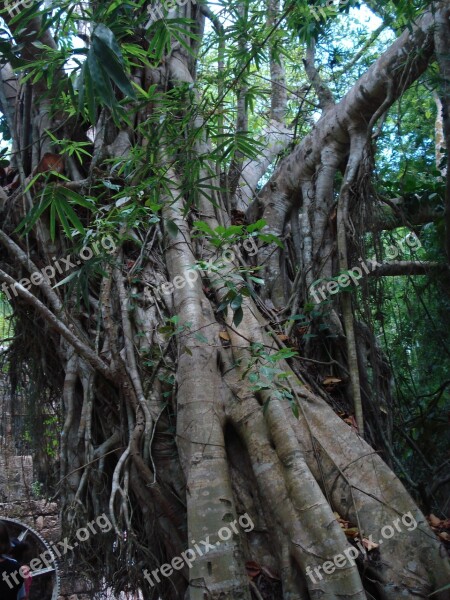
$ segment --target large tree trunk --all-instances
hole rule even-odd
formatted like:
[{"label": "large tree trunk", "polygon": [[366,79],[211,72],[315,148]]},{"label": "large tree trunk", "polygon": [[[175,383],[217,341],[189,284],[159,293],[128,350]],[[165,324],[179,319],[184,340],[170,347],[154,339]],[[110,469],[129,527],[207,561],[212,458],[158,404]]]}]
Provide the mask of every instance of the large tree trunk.
[{"label": "large tree trunk", "polygon": [[[188,124],[200,134],[175,155],[166,137],[155,140],[145,133],[145,120],[164,111],[163,95],[180,89],[180,105],[170,116],[181,120],[200,99],[186,90],[195,84],[195,64],[182,45],[175,45],[159,66],[133,67],[133,80],[146,91],[152,83],[161,95],[136,111],[134,126],[114,120],[105,105],[98,112],[94,132],[74,119],[65,120],[50,105],[65,88],[63,72],[51,83],[43,79],[27,88],[6,64],[1,73],[0,102],[13,136],[18,185],[0,198],[2,214],[0,281],[8,286],[16,315],[28,336],[26,357],[18,337],[9,350],[18,365],[36,361],[35,384],[59,394],[62,425],[59,488],[66,525],[73,530],[106,509],[114,525],[111,539],[96,537],[78,550],[91,561],[84,569],[94,582],[105,576],[119,589],[142,587],[145,597],[224,600],[259,598],[307,599],[362,598],[424,598],[450,581],[450,566],[423,515],[390,468],[365,440],[362,429],[382,427],[379,404],[389,402],[388,376],[380,369],[376,398],[361,398],[365,379],[360,344],[373,345],[373,333],[354,321],[350,297],[334,303],[327,320],[338,339],[330,352],[350,373],[346,398],[354,403],[360,432],[343,421],[329,404],[330,397],[313,382],[304,362],[286,352],[279,324],[310,302],[309,291],[313,282],[348,268],[354,240],[349,234],[356,204],[371,200],[360,193],[360,180],[370,172],[372,127],[401,93],[424,72],[433,57],[435,18],[449,17],[446,1],[404,33],[338,104],[326,104],[321,118],[301,144],[283,161],[248,214],[263,213],[268,234],[292,238],[298,268],[289,280],[286,251],[264,243],[257,258],[265,273],[260,293],[242,295],[242,322],[234,324],[231,309],[226,318],[216,310],[228,291],[224,286],[249,259],[242,247],[228,261],[207,239],[199,240],[192,223],[200,218],[212,229],[232,223],[226,194],[214,192],[214,204],[201,194],[196,204],[189,204],[185,173],[178,167],[188,155],[206,156],[210,149],[200,112]],[[32,287],[17,282],[71,252],[71,241],[58,230],[54,244],[46,214],[23,239],[13,231],[43,191],[36,185],[24,191],[46,152],[56,152],[47,130],[64,139],[88,141],[94,135],[93,158],[81,165],[66,157],[67,183],[46,182],[90,196],[98,192],[105,214],[114,210],[109,188],[100,182],[117,176],[107,160],[131,159],[132,153],[142,151],[142,165],[118,181],[151,196],[146,162],[152,152],[165,182],[158,187],[158,200],[163,206],[161,223],[110,223],[91,238],[99,241],[106,231],[115,238],[115,248],[78,303],[69,285],[53,288],[51,282]],[[283,67],[273,63],[274,93],[267,152],[258,160],[234,164],[240,178],[233,206],[246,207],[264,170],[290,138],[284,122]],[[360,537],[372,538],[380,546],[326,574],[322,565],[352,547],[334,514],[358,528]],[[166,578],[144,576],[202,541],[209,541],[210,549]],[[26,30],[10,24],[25,60],[36,60],[45,50],[34,42],[40,27],[38,16]],[[194,18],[193,31],[203,32],[205,11],[190,2],[174,16]],[[197,179],[218,185],[214,167],[202,161]],[[32,112],[24,115],[21,99],[25,93],[33,94]],[[215,266],[194,279],[199,260],[214,262]],[[310,343],[307,358],[320,361],[324,355]],[[19,158],[31,138],[32,152],[29,163]],[[250,560],[261,572],[255,583],[249,579]],[[270,1],[269,25],[274,23],[277,4]],[[41,39],[51,49],[54,45],[48,30]],[[340,190],[335,190],[336,173],[344,173]],[[79,208],[86,227],[96,227]],[[154,290],[167,282],[165,295]],[[243,278],[238,289],[250,289]],[[445,590],[432,598],[448,598]],[[230,538],[224,529],[234,523]],[[284,319],[272,309],[284,309]]]}]

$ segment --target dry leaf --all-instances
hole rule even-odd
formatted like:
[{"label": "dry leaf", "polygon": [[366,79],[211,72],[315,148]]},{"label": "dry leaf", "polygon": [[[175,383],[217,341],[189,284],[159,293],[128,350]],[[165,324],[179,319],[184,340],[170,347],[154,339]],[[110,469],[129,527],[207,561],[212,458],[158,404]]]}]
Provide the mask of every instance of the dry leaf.
[{"label": "dry leaf", "polygon": [[440,527],[442,522],[440,519],[433,514],[431,514],[427,517],[429,522],[432,527]]},{"label": "dry leaf", "polygon": [[341,528],[345,530],[346,529],[350,529],[350,522],[348,521],[342,520],[344,519],[339,519],[338,522]]},{"label": "dry leaf", "polygon": [[340,524],[341,528],[346,529],[348,529],[350,526],[350,522],[344,519],[336,512],[334,512],[334,514],[338,523]]},{"label": "dry leaf", "polygon": [[379,547],[379,544],[376,543],[365,538],[364,539],[363,537],[362,542],[364,546],[367,550],[368,552]]},{"label": "dry leaf", "polygon": [[252,579],[261,573],[261,569],[257,562],[251,561],[247,561],[245,564],[246,569],[248,574]]},{"label": "dry leaf", "polygon": [[344,530],[345,535],[349,537],[354,538],[359,535],[359,530],[357,527],[354,527],[345,529]]},{"label": "dry leaf", "polygon": [[228,333],[229,332],[223,331],[222,330],[219,334],[220,338],[225,341],[230,341],[230,337]]},{"label": "dry leaf", "polygon": [[345,419],[344,418],[344,422],[351,426],[354,430],[358,431],[358,428],[355,417],[352,415]]},{"label": "dry leaf", "polygon": [[333,377],[328,377],[323,380],[323,385],[327,386],[332,385],[336,385],[340,383],[342,383],[342,379],[337,378]]}]

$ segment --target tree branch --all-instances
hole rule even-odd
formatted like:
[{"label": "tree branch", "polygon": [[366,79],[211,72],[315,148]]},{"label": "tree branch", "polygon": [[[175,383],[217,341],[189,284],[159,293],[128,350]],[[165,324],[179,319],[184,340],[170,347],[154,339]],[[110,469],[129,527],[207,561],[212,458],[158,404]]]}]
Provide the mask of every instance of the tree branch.
[{"label": "tree branch", "polygon": [[318,97],[320,106],[324,111],[335,105],[335,101],[331,91],[321,77],[318,70],[315,65],[315,41],[312,39],[307,49],[306,57],[303,61],[306,73]]},{"label": "tree branch", "polygon": [[44,319],[52,329],[60,334],[88,363],[108,380],[114,381],[111,370],[99,357],[92,349],[75,336],[71,330],[61,321],[39,300],[24,287],[17,282],[5,272],[0,269],[0,281],[15,289],[20,297],[29,305],[35,309]]},{"label": "tree branch", "polygon": [[432,272],[437,273],[450,273],[450,269],[449,266],[443,263],[433,262],[409,261],[398,261],[378,265],[368,276],[396,276],[419,275],[428,275]]}]

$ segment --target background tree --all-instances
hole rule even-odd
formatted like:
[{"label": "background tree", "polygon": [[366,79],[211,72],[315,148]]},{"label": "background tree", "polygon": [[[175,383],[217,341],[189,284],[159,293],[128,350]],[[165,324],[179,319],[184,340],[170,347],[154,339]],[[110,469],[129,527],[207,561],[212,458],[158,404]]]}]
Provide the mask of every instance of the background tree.
[{"label": "background tree", "polygon": [[[425,509],[444,510],[446,450],[444,431],[433,456],[422,447],[429,441],[424,415],[430,410],[440,424],[448,397],[444,367],[425,385],[422,357],[432,362],[445,346],[442,334],[426,340],[426,326],[415,331],[407,317],[412,287],[433,324],[448,303],[448,267],[442,253],[448,239],[444,175],[433,166],[434,92],[446,107],[446,31],[450,2],[366,4],[380,17],[376,30],[366,32],[351,3],[226,1],[218,7],[190,2],[164,10],[164,18],[149,19],[147,2],[34,3],[17,12],[4,4],[0,96],[3,138],[10,139],[1,195],[0,280],[14,315],[14,338],[7,351],[13,389],[24,388],[36,446],[45,418],[47,439],[60,423],[59,470],[48,482],[61,499],[65,524],[69,532],[107,509],[115,526],[110,537],[94,538],[77,553],[81,569],[98,587],[105,581],[119,589],[142,588],[148,598],[350,598],[447,597],[450,570],[436,536],[391,467],[395,467]],[[410,511],[418,525],[362,552],[357,561],[322,579],[308,577],[307,571],[349,548],[349,535],[379,540],[382,528]],[[216,548],[150,589],[142,576],[208,535]],[[221,541],[217,532],[244,512],[251,516],[255,528]],[[379,263],[350,291],[346,273],[374,255]],[[404,249],[396,260],[388,260],[389,240]],[[352,37],[347,50],[340,47],[343,24]],[[36,284],[30,277],[43,268],[48,277]],[[420,472],[409,466],[417,454],[423,463]],[[414,254],[411,240],[422,242],[421,254]],[[417,103],[417,89],[427,99],[423,107]],[[326,284],[325,300],[313,292]],[[433,484],[423,487],[431,468]],[[432,173],[418,177],[425,164]],[[413,319],[422,315],[415,302]]]}]

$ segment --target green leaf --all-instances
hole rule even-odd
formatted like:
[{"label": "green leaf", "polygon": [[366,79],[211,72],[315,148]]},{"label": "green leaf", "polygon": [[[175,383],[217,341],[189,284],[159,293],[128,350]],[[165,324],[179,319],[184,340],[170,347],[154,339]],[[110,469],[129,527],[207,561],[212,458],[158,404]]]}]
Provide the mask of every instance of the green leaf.
[{"label": "green leaf", "polygon": [[88,67],[93,85],[99,96],[103,104],[112,109],[117,102],[112,89],[109,77],[108,77],[99,63],[92,47],[88,54],[87,61]]},{"label": "green leaf", "polygon": [[50,205],[52,201],[52,194],[46,194],[38,205],[37,203],[30,212],[21,222],[17,227],[15,232],[18,232],[24,229],[23,234],[28,234],[43,213]]},{"label": "green leaf", "polygon": [[65,212],[65,214],[70,221],[80,234],[84,236],[86,232],[84,227],[79,219],[77,215],[69,203],[64,200],[59,199],[62,207]]},{"label": "green leaf", "polygon": [[260,285],[264,285],[264,283],[265,283],[263,279],[252,276],[250,276],[249,279],[256,283]]},{"label": "green leaf", "polygon": [[196,333],[194,336],[196,339],[204,343],[208,343],[208,339],[203,335],[200,333]]},{"label": "green leaf", "polygon": [[[243,226],[231,225],[233,226],[231,226],[227,228],[223,228],[224,230],[222,233],[223,237],[227,238],[236,235],[241,235],[243,232]],[[216,228],[217,232],[219,228]]]},{"label": "green leaf", "polygon": [[151,36],[148,51],[148,53],[155,63],[159,63],[164,55],[166,48],[170,49],[170,35],[163,20],[156,20],[147,31]]},{"label": "green leaf", "polygon": [[123,65],[123,61],[119,50],[119,56],[115,53],[100,39],[94,34],[92,48],[100,64],[104,70],[119,88],[125,96],[136,98],[136,94],[130,81],[125,72]]},{"label": "green leaf", "polygon": [[109,189],[116,191],[120,191],[121,190],[121,186],[112,183],[108,180],[101,180],[104,185]]},{"label": "green leaf", "polygon": [[199,231],[210,234],[210,235],[214,235],[214,232],[208,224],[203,221],[195,221],[194,224],[194,228],[198,230]]},{"label": "green leaf", "polygon": [[53,286],[53,288],[56,288],[61,286],[69,282],[76,277],[79,276],[80,272],[79,270],[76,271],[71,273],[66,277],[62,280]]},{"label": "green leaf", "polygon": [[236,327],[238,327],[242,321],[243,317],[243,311],[241,307],[239,307],[234,313],[233,318],[233,322]]},{"label": "green leaf", "polygon": [[260,231],[266,225],[266,221],[263,219],[261,219],[256,222],[247,226],[247,231],[250,233],[252,233],[256,231]]},{"label": "green leaf", "polygon": [[123,64],[123,60],[120,48],[115,37],[113,31],[103,24],[98,24],[93,32],[93,41],[97,40],[102,43],[114,53],[118,59],[121,64]]},{"label": "green leaf", "polygon": [[61,205],[59,199],[55,199],[54,204],[56,210],[64,230],[68,238],[72,238],[72,231],[71,229],[65,213],[64,210]]},{"label": "green leaf", "polygon": [[176,237],[179,233],[179,229],[175,222],[171,220],[167,220],[165,223],[168,232],[172,237]]},{"label": "green leaf", "polygon": [[65,187],[61,186],[58,191],[70,202],[76,205],[81,206],[88,209],[93,210],[95,207],[94,203],[92,199],[86,199],[76,192]]},{"label": "green leaf", "polygon": [[232,301],[230,304],[231,309],[234,311],[236,311],[241,308],[242,302],[243,299],[241,295],[237,295]]},{"label": "green leaf", "polygon": [[275,236],[271,234],[259,234],[258,237],[259,239],[268,243],[275,243],[278,247],[282,248],[284,247],[282,242]]},{"label": "green leaf", "polygon": [[97,109],[94,88],[93,80],[86,61],[85,65],[84,74],[85,75],[84,80],[85,84],[86,85],[82,86],[86,93],[86,98],[87,104],[88,114],[91,124],[96,125],[96,115]]},{"label": "green leaf", "polygon": [[50,207],[50,234],[52,242],[56,241],[55,240],[56,232],[56,216],[55,205],[53,202]]}]

